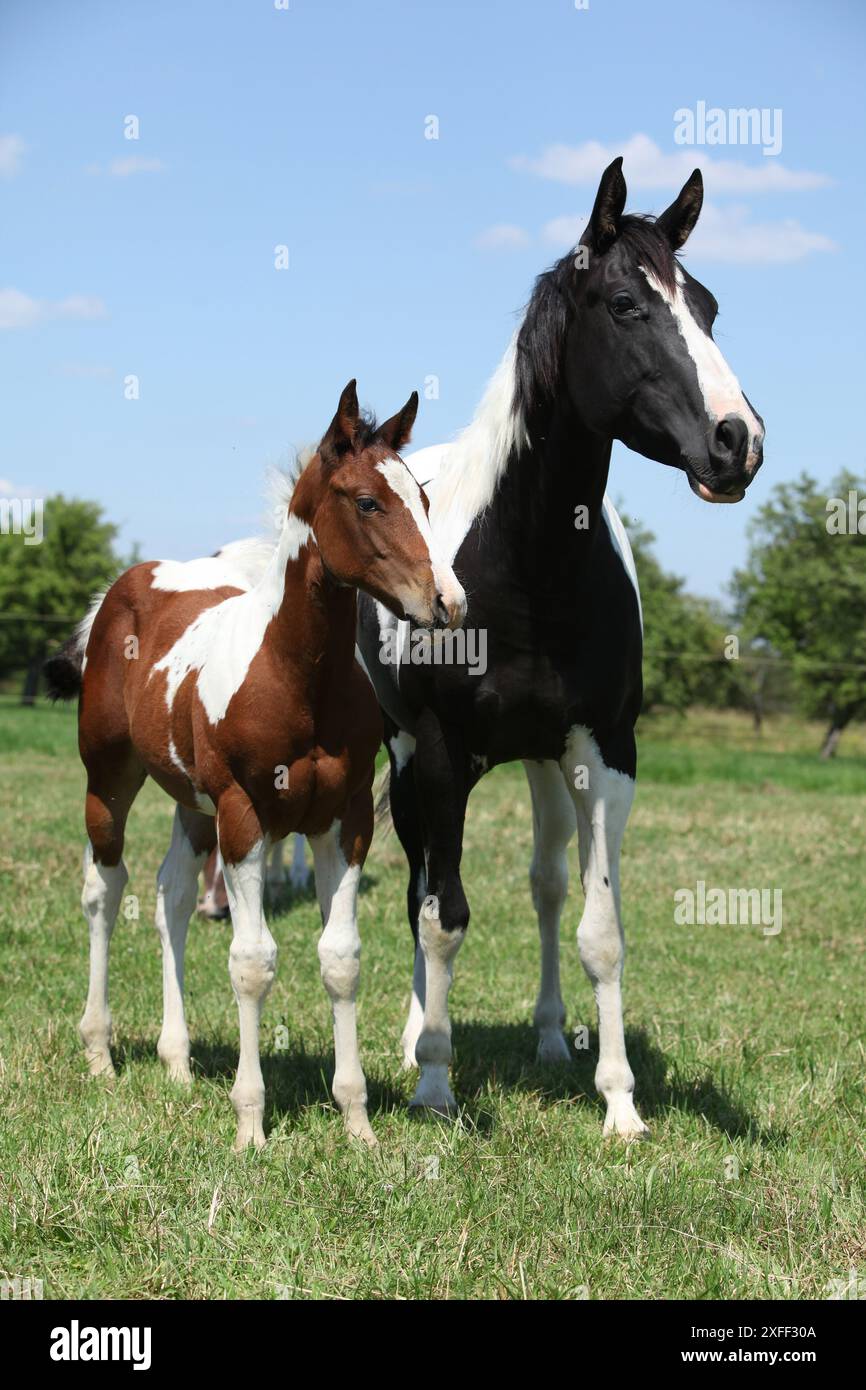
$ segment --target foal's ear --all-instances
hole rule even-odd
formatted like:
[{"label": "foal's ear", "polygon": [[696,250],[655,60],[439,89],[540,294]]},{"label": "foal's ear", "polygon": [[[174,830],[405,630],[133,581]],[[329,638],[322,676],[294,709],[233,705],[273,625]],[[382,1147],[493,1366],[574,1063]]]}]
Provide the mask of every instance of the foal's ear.
[{"label": "foal's ear", "polygon": [[360,420],[360,413],[356,387],[356,379],[352,379],[343,390],[335,415],[319,446],[319,453],[324,462],[334,462],[343,454],[353,448]]},{"label": "foal's ear", "polygon": [[418,392],[414,391],[402,409],[380,426],[375,437],[384,443],[395,453],[399,453],[405,444],[409,441],[417,413],[419,402]]},{"label": "foal's ear", "polygon": [[581,242],[600,254],[607,250],[619,234],[619,224],[625,205],[627,193],[626,183],[622,171],[622,156],[613,161],[602,174],[593,210]]},{"label": "foal's ear", "polygon": [[676,200],[657,219],[656,226],[665,234],[674,251],[678,250],[685,244],[697,221],[701,210],[703,199],[703,184],[700,169],[695,169],[681,190]]}]

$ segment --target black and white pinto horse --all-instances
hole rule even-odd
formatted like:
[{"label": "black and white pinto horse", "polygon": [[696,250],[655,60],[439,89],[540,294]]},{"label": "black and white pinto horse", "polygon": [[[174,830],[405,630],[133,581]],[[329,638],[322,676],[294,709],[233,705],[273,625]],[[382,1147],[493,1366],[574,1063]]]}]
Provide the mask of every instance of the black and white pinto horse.
[{"label": "black and white pinto horse", "polygon": [[362,600],[359,647],[385,713],[391,766],[390,801],[395,826],[409,862],[408,913],[416,944],[413,998],[403,1040],[406,1064],[421,1067],[413,1104],[449,1113],[455,1105],[448,1076],[451,1050],[448,998],[453,966],[471,916],[460,874],[465,809],[473,785],[495,764],[523,760],[533,800],[534,850],[530,878],[541,941],[541,979],[535,1014],[541,1061],[567,1059],[559,975],[559,921],[568,886],[567,847],[577,827],[585,904],[577,935],[581,959],[594,988],[600,1045],[595,1082],[607,1105],[604,1132],[631,1138],[647,1132],[633,1102],[634,1077],[626,1054],[620,991],[624,949],[619,876],[620,849],[636,783],[635,726],[641,703],[642,620],[636,578],[627,537],[605,493],[613,439],[685,473],[694,492],[708,502],[739,502],[762,461],[763,425],[711,337],[717,301],[675,258],[697,221],[703,197],[701,174],[695,170],[674,202],[658,219],[624,215],[626,187],[619,158],[603,174],[592,214],[579,246],[538,278],[522,323],[469,428],[450,446],[420,451],[408,460],[419,481],[428,482],[433,536],[466,590],[469,606],[464,629],[486,630],[487,668],[482,676],[459,664],[396,664],[382,653],[405,648],[412,633],[372,600]]}]

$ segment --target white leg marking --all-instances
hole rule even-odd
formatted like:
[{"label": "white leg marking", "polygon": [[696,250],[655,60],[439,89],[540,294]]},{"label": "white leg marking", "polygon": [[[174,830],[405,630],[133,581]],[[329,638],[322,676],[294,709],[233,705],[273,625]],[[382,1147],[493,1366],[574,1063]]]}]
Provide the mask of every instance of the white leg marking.
[{"label": "white leg marking", "polygon": [[465,930],[447,931],[441,927],[438,897],[431,895],[426,898],[419,912],[419,940],[426,967],[426,986],[422,1029],[415,1046],[415,1055],[421,1072],[411,1106],[426,1107],[444,1114],[454,1113],[457,1107],[449,1082],[448,1072],[452,1054],[448,998],[453,972],[453,961],[465,936]]},{"label": "white leg marking", "polygon": [[[608,1104],[603,1133],[637,1139],[648,1132],[633,1104],[634,1079],[626,1054],[622,1010],[621,981],[625,939],[621,922],[619,864],[621,844],[634,793],[634,780],[605,766],[596,744],[585,729],[573,729],[569,736],[561,766],[566,782],[578,809],[578,823],[582,841],[581,852],[586,903],[577,934],[581,960],[593,986],[598,1011],[599,1059],[595,1077],[596,1085]],[[584,790],[573,790],[574,768],[580,764],[588,769],[588,787]]]},{"label": "white leg marking", "polygon": [[163,1023],[157,1046],[158,1055],[165,1065],[172,1080],[187,1082],[192,1080],[189,1064],[189,1039],[184,1010],[184,964],[186,940],[190,916],[195,908],[198,876],[207,856],[195,853],[182,824],[180,809],[176,807],[170,848],[157,875],[157,898],[155,924],[161,940],[163,956]]},{"label": "white leg marking", "polygon": [[551,761],[541,763],[526,761],[524,765],[532,796],[534,841],[534,852],[530,872],[532,899],[537,914],[541,948],[541,980],[533,1021],[539,1030],[538,1061],[546,1063],[569,1061],[572,1056],[563,1033],[565,1014],[560,985],[559,932],[561,911],[568,891],[567,847],[576,829],[575,808],[563,781],[559,765]]},{"label": "white leg marking", "polygon": [[274,979],[277,952],[275,943],[266,925],[262,907],[265,868],[268,846],[263,839],[255,845],[245,859],[236,864],[225,863],[224,871],[233,927],[233,938],[229,955],[229,972],[238,1006],[240,1031],[240,1054],[236,1081],[231,1094],[238,1121],[235,1149],[241,1152],[250,1142],[261,1148],[265,1141],[263,1129],[264,1090],[259,1051],[259,1026],[262,1005]]},{"label": "white leg marking", "polygon": [[108,982],[110,941],[124,889],[128,880],[127,871],[122,861],[116,866],[110,867],[93,863],[91,847],[88,843],[84,858],[84,881],[81,901],[84,914],[89,926],[90,943],[89,986],[85,1010],[79,1025],[79,1033],[84,1045],[91,1074],[115,1075],[110,1053],[111,1033],[111,1018],[108,1001]]},{"label": "white leg marking", "polygon": [[[414,959],[412,992],[407,1020],[401,1039],[404,1070],[412,1069],[417,1065],[415,1049],[423,1024],[426,989],[426,969],[423,951],[419,942],[416,946]],[[427,892],[426,871],[422,868],[419,872],[416,887],[417,905],[419,913]]]},{"label": "white leg marking", "polygon": [[357,922],[357,898],[361,866],[347,864],[339,842],[340,823],[336,822],[325,835],[311,839],[317,892],[324,925],[318,948],[322,979],[332,1003],[335,1052],[335,1071],[332,1089],[334,1097],[341,1110],[348,1133],[373,1147],[377,1142],[368,1120],[366,1083],[358,1052],[356,1017],[356,997],[360,973],[361,945]]}]

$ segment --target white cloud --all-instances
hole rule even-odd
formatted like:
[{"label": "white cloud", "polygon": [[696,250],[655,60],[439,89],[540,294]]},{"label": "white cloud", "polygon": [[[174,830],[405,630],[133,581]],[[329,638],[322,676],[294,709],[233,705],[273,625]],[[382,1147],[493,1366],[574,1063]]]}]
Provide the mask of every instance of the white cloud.
[{"label": "white cloud", "polygon": [[[688,259],[759,264],[779,264],[797,261],[816,251],[836,251],[837,244],[822,234],[808,231],[793,219],[759,222],[751,222],[749,209],[743,205],[727,205],[723,208],[705,201],[697,226],[685,248]],[[584,215],[564,215],[547,222],[541,230],[541,241],[562,250],[577,244],[589,218]]]},{"label": "white cloud", "polygon": [[719,207],[706,203],[686,249],[690,258],[708,261],[721,261],[758,264],[788,263],[800,260],[814,251],[837,251],[838,245],[825,235],[808,231],[793,219],[764,222],[751,222],[748,208],[738,205]]},{"label": "white cloud", "polygon": [[536,158],[516,156],[509,161],[512,168],[555,181],[570,184],[595,184],[604,168],[618,155],[623,155],[623,170],[629,188],[678,191],[696,166],[700,168],[709,194],[785,192],[810,190],[830,184],[828,176],[815,172],[790,170],[773,158],[762,156],[760,163],[746,164],[738,160],[720,159],[710,154],[705,146],[692,146],[666,155],[647,134],[637,133],[622,144],[607,146],[593,140],[577,146],[558,144],[549,146]]},{"label": "white cloud", "polygon": [[107,312],[104,302],[96,296],[72,295],[58,301],[38,300],[16,289],[9,288],[0,290],[0,329],[26,328],[50,318],[67,318],[90,319],[105,317]]},{"label": "white cloud", "polygon": [[481,232],[474,240],[474,244],[477,249],[489,251],[522,249],[530,243],[530,236],[523,228],[514,224],[496,224]]},{"label": "white cloud", "polygon": [[136,173],[155,173],[164,172],[165,166],[160,158],[149,158],[141,156],[129,156],[124,158],[116,158],[109,163],[107,171],[110,175],[118,177],[126,177]]},{"label": "white cloud", "polygon": [[18,135],[0,135],[0,177],[11,177],[19,172],[23,154],[26,147],[24,141]]}]

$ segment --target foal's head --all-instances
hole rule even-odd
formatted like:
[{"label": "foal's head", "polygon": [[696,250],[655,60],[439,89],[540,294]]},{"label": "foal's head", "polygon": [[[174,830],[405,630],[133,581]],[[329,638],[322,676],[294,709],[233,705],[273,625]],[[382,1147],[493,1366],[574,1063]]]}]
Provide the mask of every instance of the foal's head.
[{"label": "foal's head", "polygon": [[360,413],[354,379],[344,389],[335,415],[314,456],[301,476],[291,508],[311,525],[327,573],[339,583],[360,588],[401,618],[411,618],[418,626],[460,628],[466,612],[466,596],[449,563],[437,555],[429,522],[427,497],[398,453],[408,441],[418,408],[418,395],[414,391],[404,407],[379,427]]},{"label": "foal's head", "polygon": [[561,363],[570,400],[589,429],[610,438],[616,438],[643,455],[684,470],[694,492],[708,502],[739,502],[763,460],[764,426],[711,336],[718,306],[712,294],[681,266],[675,255],[685,244],[699,216],[703,198],[702,174],[695,170],[672,205],[656,219],[623,215],[627,190],[619,158],[603,174],[589,223],[577,249],[550,271],[549,295],[556,293],[564,350]]}]

